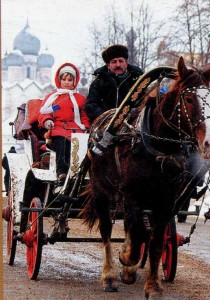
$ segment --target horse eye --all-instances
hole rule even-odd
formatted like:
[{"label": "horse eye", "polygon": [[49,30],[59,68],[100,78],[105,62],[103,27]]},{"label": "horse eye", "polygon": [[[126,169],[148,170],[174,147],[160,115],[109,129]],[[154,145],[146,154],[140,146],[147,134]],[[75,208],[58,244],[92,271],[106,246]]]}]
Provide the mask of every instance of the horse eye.
[{"label": "horse eye", "polygon": [[186,102],[191,104],[193,102],[193,98],[189,96],[186,96],[185,99]]}]

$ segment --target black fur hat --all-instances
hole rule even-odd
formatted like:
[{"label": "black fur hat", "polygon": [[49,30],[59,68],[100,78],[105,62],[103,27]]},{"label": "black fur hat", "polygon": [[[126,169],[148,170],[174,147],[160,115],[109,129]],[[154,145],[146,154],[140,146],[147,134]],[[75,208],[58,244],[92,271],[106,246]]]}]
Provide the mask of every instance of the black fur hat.
[{"label": "black fur hat", "polygon": [[126,46],[118,44],[119,45],[114,45],[110,46],[103,51],[102,53],[102,57],[105,63],[108,63],[113,59],[117,57],[122,57],[126,59],[128,59],[128,48]]}]

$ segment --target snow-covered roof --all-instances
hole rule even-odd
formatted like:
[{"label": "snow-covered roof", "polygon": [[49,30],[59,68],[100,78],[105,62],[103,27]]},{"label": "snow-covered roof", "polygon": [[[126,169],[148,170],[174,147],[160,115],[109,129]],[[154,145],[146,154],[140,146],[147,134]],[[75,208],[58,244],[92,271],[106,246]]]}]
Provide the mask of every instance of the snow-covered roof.
[{"label": "snow-covered roof", "polygon": [[11,83],[7,82],[2,82],[2,84],[3,90],[10,89],[16,86],[17,85],[24,90],[28,88],[30,85],[34,84],[41,90],[42,90],[49,86],[52,86],[52,83],[50,82],[48,82],[44,84],[42,84],[36,81],[32,80],[28,78],[25,79],[25,80],[21,82],[17,82],[17,81]]}]

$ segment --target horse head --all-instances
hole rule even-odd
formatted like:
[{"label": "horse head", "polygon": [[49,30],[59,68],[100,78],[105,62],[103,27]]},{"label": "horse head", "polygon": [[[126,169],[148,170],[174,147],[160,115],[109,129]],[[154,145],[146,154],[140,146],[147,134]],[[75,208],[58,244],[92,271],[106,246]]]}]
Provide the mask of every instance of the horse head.
[{"label": "horse head", "polygon": [[[162,115],[165,118],[165,122],[170,126],[174,128],[174,130],[178,132],[180,140],[183,139],[188,139],[195,142],[202,158],[209,159],[210,157],[210,66],[200,69],[193,67],[187,69],[184,60],[181,56],[178,62],[177,72],[175,74],[175,81],[166,95],[165,95],[163,103],[161,103]],[[168,105],[164,105],[167,101]]]}]

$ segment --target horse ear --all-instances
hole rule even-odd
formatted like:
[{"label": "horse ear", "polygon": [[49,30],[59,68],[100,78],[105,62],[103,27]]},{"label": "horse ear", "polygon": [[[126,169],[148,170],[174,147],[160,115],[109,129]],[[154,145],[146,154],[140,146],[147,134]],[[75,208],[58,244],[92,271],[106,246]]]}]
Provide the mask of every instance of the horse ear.
[{"label": "horse ear", "polygon": [[178,72],[181,79],[184,79],[186,77],[187,73],[187,71],[188,71],[183,58],[182,55],[179,59],[178,64]]}]

